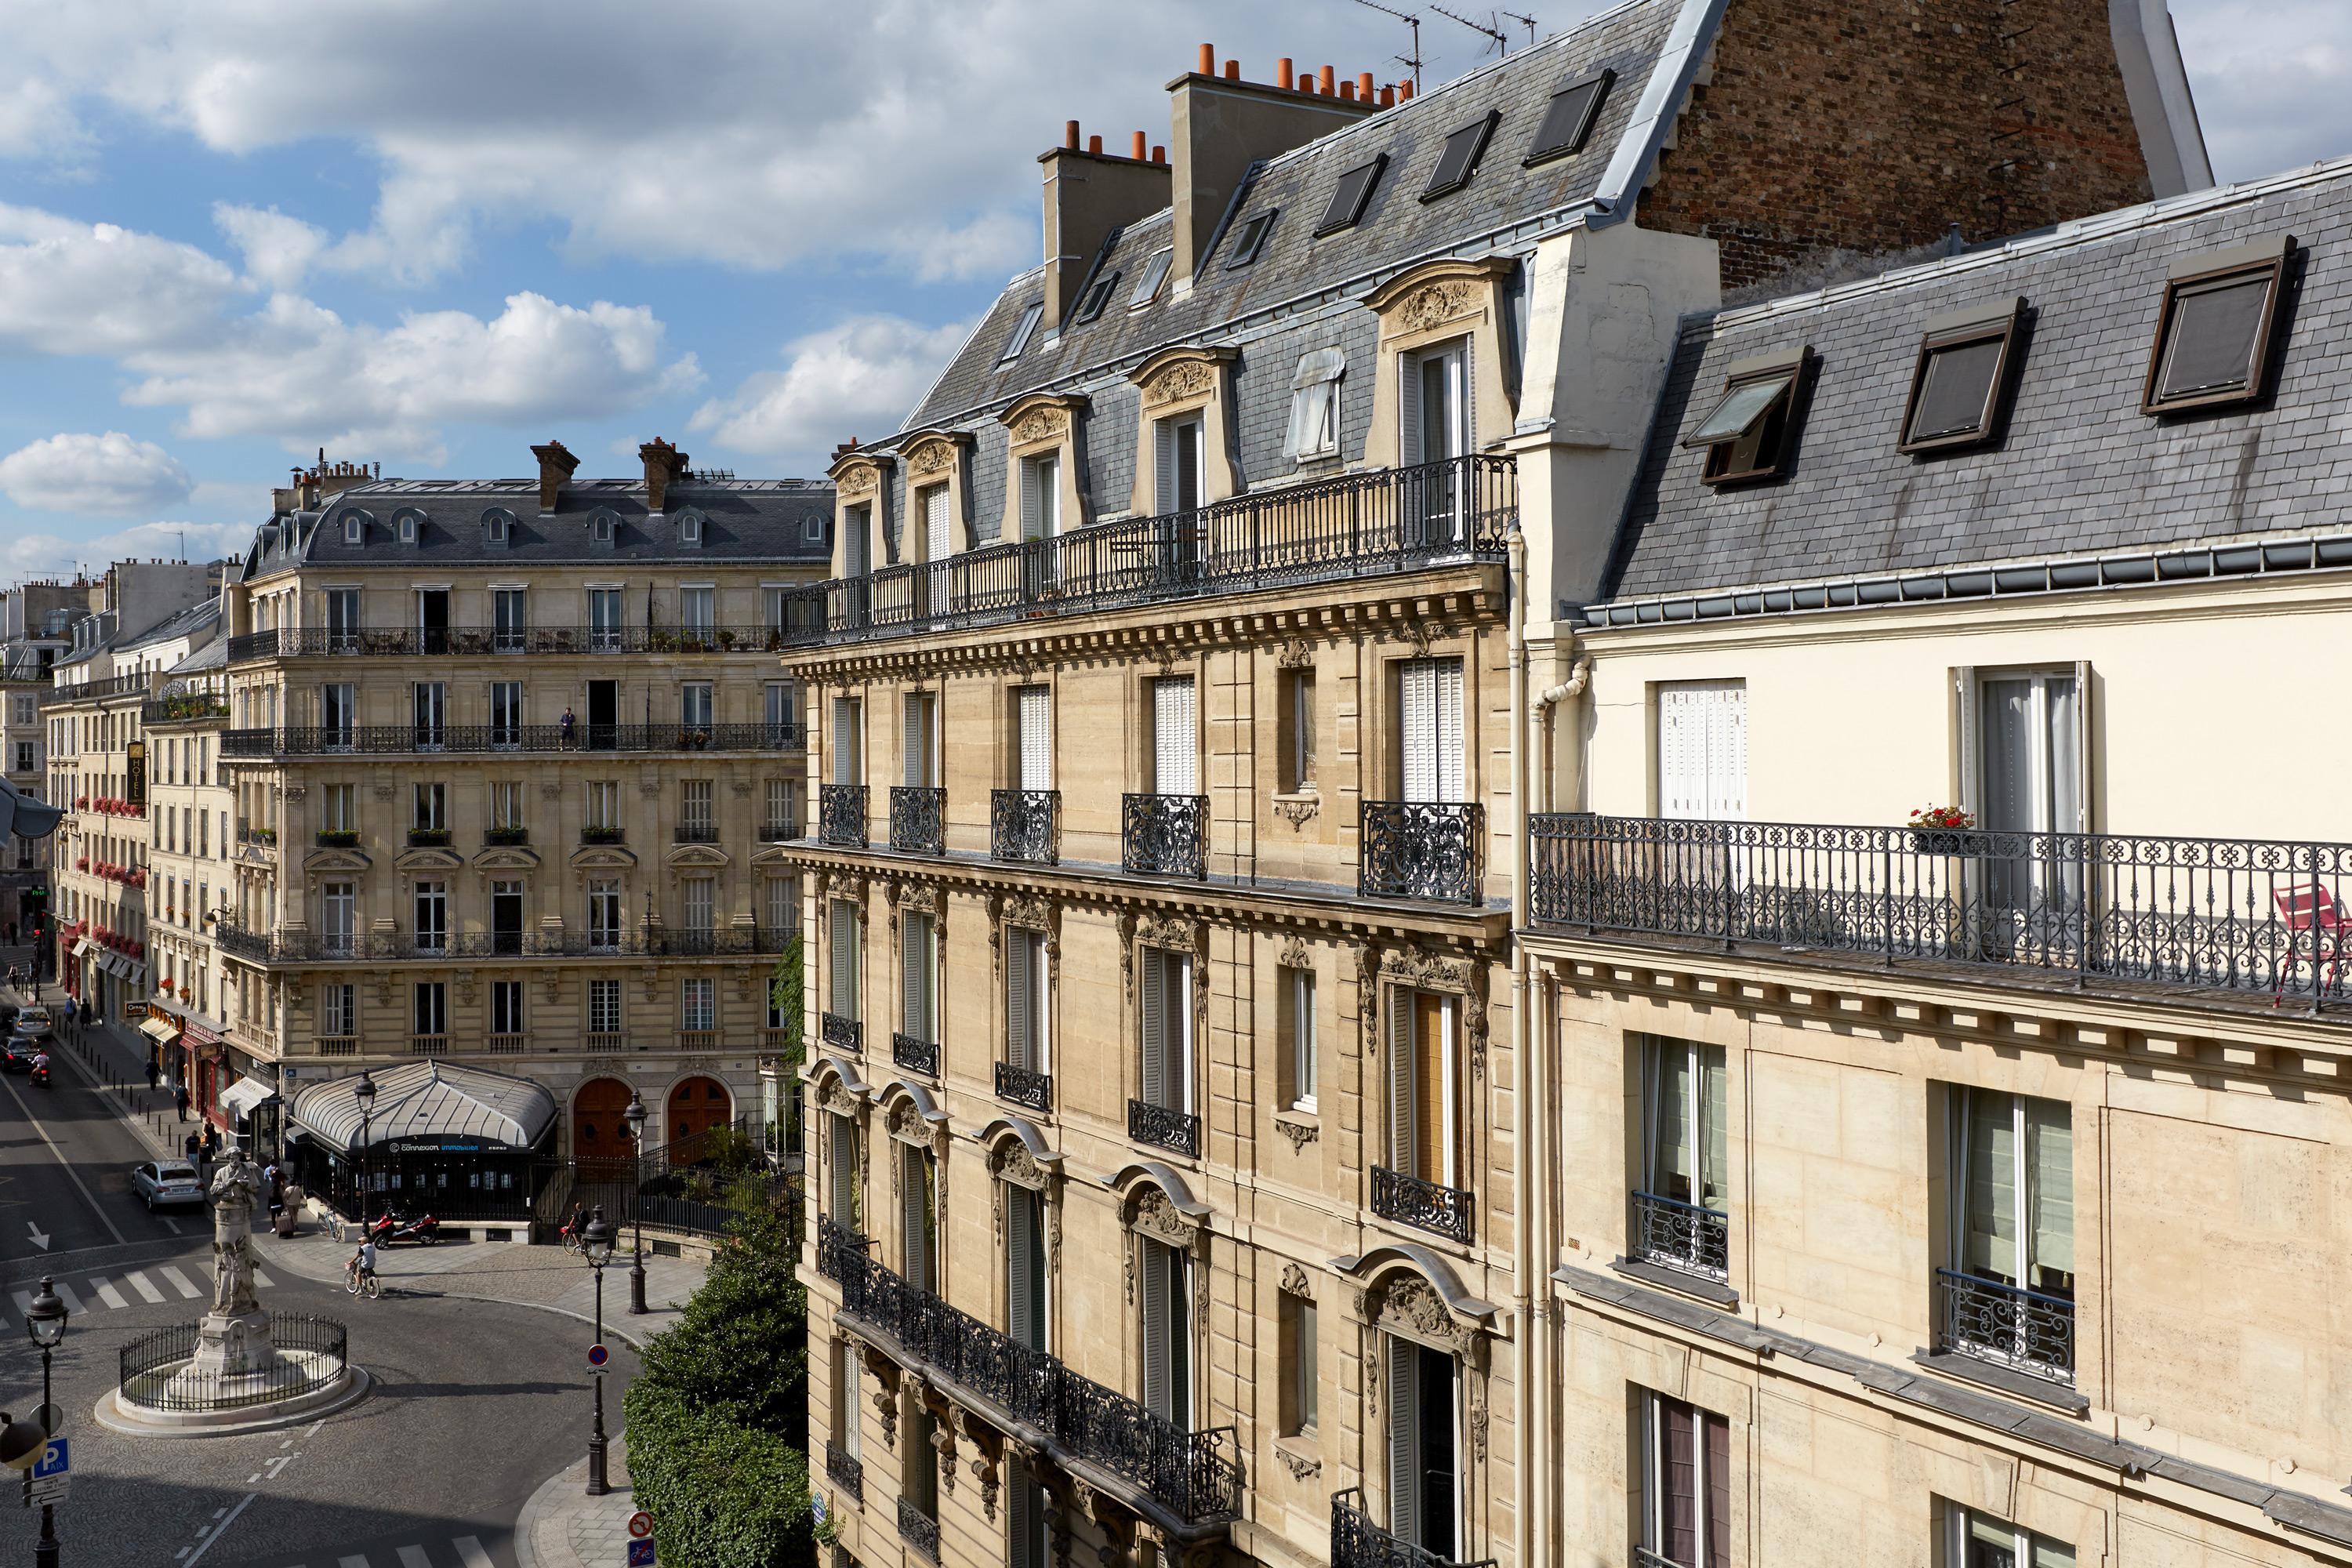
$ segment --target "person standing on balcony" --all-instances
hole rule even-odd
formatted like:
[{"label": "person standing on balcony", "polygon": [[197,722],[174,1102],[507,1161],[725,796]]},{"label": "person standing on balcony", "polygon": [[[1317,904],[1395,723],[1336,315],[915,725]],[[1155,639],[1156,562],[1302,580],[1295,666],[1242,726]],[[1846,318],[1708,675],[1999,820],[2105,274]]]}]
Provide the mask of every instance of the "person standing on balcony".
[{"label": "person standing on balcony", "polygon": [[576,720],[573,710],[568,704],[560,719],[560,744],[562,749],[568,751],[572,749]]}]

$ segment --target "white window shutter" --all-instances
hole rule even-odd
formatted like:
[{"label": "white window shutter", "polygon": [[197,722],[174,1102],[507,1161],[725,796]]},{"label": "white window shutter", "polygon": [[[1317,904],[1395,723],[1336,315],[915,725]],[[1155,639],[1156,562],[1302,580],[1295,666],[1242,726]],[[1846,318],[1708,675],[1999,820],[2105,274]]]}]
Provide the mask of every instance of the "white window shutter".
[{"label": "white window shutter", "polygon": [[1423,803],[1438,800],[1439,773],[1437,703],[1439,700],[1436,660],[1414,660],[1404,663],[1400,669],[1400,721],[1402,797],[1406,802]]},{"label": "white window shutter", "polygon": [[1172,1308],[1169,1248],[1138,1237],[1130,1244],[1142,1248],[1142,1362],[1145,1408],[1169,1419],[1174,1417],[1171,1373]]},{"label": "white window shutter", "polygon": [[836,901],[831,904],[831,938],[830,1010],[839,1016],[854,1016],[855,937],[851,915],[847,905]]},{"label": "white window shutter", "polygon": [[1745,687],[1726,686],[1712,691],[1707,736],[1707,818],[1714,821],[1737,821],[1745,819],[1747,808],[1745,793],[1747,765]]},{"label": "white window shutter", "polygon": [[1024,541],[1042,539],[1044,532],[1039,464],[1035,458],[1024,458],[1018,464],[1021,529],[1020,538]]},{"label": "white window shutter", "polygon": [[1412,992],[1390,987],[1383,997],[1388,1007],[1390,1147],[1389,1167],[1402,1174],[1417,1177],[1422,1174],[1416,1149],[1417,1098],[1418,1078]]},{"label": "white window shutter", "polygon": [[1399,440],[1400,465],[1407,468],[1423,463],[1423,457],[1421,355],[1407,353],[1397,355],[1400,419]]},{"label": "white window shutter", "polygon": [[1031,945],[1026,932],[1017,929],[1007,931],[1004,949],[1006,959],[1006,1059],[1012,1066],[1031,1071],[1037,1071],[1030,1050],[1032,1022],[1029,1015]]},{"label": "white window shutter", "polygon": [[929,488],[924,493],[928,560],[943,560],[953,553],[950,516],[950,487],[944,483]]},{"label": "white window shutter", "polygon": [[907,693],[903,700],[902,730],[903,784],[909,787],[925,786],[929,781],[927,752],[929,741],[928,696],[922,693]]},{"label": "white window shutter", "polygon": [[1020,787],[1024,790],[1043,791],[1051,789],[1050,692],[1045,686],[1023,687],[1018,700]]},{"label": "white window shutter", "polygon": [[2068,780],[2073,796],[2068,819],[2056,824],[2060,831],[2084,834],[2093,832],[2091,760],[2091,713],[2092,693],[2091,664],[2087,661],[2077,661],[2074,667],[2074,686],[2070,728],[2066,739],[2072,744]]},{"label": "white window shutter", "polygon": [[843,1226],[855,1226],[856,1163],[856,1125],[849,1117],[835,1115],[830,1117],[833,1135],[831,1142],[832,1167],[832,1202],[831,1217]]},{"label": "white window shutter", "polygon": [[834,700],[834,733],[832,764],[833,784],[855,784],[858,777],[857,711],[856,700],[837,696]]},{"label": "white window shutter", "polygon": [[1165,1020],[1162,955],[1160,949],[1144,948],[1138,957],[1140,971],[1139,1065],[1139,1097],[1146,1104],[1166,1105],[1165,1043],[1163,1033]]},{"label": "white window shutter", "polygon": [[1153,682],[1155,762],[1155,789],[1161,795],[1192,795],[1198,793],[1196,691],[1192,677],[1161,678]]},{"label": "white window shutter", "polygon": [[1171,1109],[1189,1113],[1193,1110],[1191,1093],[1193,1079],[1192,1057],[1192,964],[1190,955],[1170,953],[1162,956],[1166,976],[1165,997],[1170,1012],[1166,1026],[1167,1041],[1163,1068],[1167,1098],[1160,1102]]},{"label": "white window shutter", "polygon": [[840,1419],[843,1431],[845,1450],[854,1458],[861,1453],[860,1430],[864,1405],[859,1349],[853,1343],[844,1342],[842,1345],[844,1370],[840,1391]]},{"label": "white window shutter", "polygon": [[1164,515],[1177,510],[1177,457],[1176,421],[1163,419],[1156,422],[1154,427],[1154,448],[1155,512]]},{"label": "white window shutter", "polygon": [[1464,669],[1460,659],[1436,660],[1434,701],[1436,728],[1435,800],[1452,805],[1465,801],[1464,714]]},{"label": "white window shutter", "polygon": [[1456,400],[1454,427],[1458,435],[1458,451],[1453,455],[1465,455],[1475,451],[1475,421],[1474,365],[1475,338],[1465,338],[1454,359],[1455,370],[1454,395]]},{"label": "white window shutter", "polygon": [[1385,1339],[1389,1428],[1387,1479],[1389,1494],[1390,1534],[1412,1543],[1419,1541],[1420,1487],[1423,1468],[1422,1431],[1418,1373],[1419,1346],[1390,1334]]}]

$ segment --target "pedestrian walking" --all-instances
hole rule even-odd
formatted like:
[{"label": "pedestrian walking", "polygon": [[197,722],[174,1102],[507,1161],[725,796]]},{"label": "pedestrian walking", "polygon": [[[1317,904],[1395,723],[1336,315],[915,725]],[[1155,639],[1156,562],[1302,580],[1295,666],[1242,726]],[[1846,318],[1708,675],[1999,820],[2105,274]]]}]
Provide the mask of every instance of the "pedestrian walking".
[{"label": "pedestrian walking", "polygon": [[61,1016],[68,1031],[74,1030],[77,1024],[78,1011],[75,998],[69,994],[62,1004]]},{"label": "pedestrian walking", "polygon": [[207,1162],[217,1159],[221,1145],[217,1129],[207,1122],[203,1131],[202,1146],[205,1158]]},{"label": "pedestrian walking", "polygon": [[146,1065],[146,1079],[151,1091],[159,1089],[162,1076],[161,1065],[152,1057]]},{"label": "pedestrian walking", "polygon": [[201,1174],[201,1162],[203,1152],[203,1142],[194,1131],[190,1131],[184,1141],[185,1157],[191,1165],[198,1166]]},{"label": "pedestrian walking", "polygon": [[[191,1101],[189,1091],[184,1082],[175,1086],[174,1099],[179,1122],[184,1124],[188,1119],[187,1114]],[[189,1135],[193,1141],[194,1135]]]}]

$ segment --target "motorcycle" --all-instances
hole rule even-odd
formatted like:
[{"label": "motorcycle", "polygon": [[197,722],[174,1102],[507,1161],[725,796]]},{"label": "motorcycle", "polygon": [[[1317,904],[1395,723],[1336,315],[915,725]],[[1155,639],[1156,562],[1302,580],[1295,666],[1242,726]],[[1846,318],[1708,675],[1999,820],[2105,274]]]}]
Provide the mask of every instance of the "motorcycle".
[{"label": "motorcycle", "polygon": [[370,1228],[370,1236],[380,1247],[407,1240],[430,1246],[437,1240],[438,1220],[429,1214],[396,1219],[388,1210],[377,1219]]},{"label": "motorcycle", "polygon": [[30,1084],[46,1089],[49,1087],[50,1079],[50,1069],[46,1064],[38,1064],[32,1068],[30,1074]]}]

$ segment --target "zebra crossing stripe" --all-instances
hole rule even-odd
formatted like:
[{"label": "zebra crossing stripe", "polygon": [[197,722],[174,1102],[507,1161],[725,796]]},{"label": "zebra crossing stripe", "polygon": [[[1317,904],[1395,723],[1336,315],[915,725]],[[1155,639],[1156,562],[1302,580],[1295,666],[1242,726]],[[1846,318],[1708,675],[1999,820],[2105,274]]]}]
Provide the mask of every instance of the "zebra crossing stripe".
[{"label": "zebra crossing stripe", "polygon": [[29,1321],[31,1309],[34,1298],[31,1292],[20,1290],[14,1292],[13,1298],[19,1312]]},{"label": "zebra crossing stripe", "polygon": [[258,1287],[267,1288],[274,1288],[276,1282],[264,1271],[257,1268],[253,1270],[253,1276],[255,1282]]},{"label": "zebra crossing stripe", "polygon": [[[184,1299],[195,1299],[204,1294],[176,1267],[163,1266],[159,1270],[164,1279],[173,1287]],[[344,1568],[349,1568],[349,1563],[355,1561],[360,1568],[367,1568],[363,1559],[347,1561]]]},{"label": "zebra crossing stripe", "polygon": [[468,1535],[453,1539],[452,1545],[463,1561],[464,1568],[495,1568],[492,1560],[477,1538]]},{"label": "zebra crossing stripe", "polygon": [[127,1300],[114,1286],[102,1278],[90,1280],[90,1287],[109,1309],[120,1309],[128,1306]]},{"label": "zebra crossing stripe", "polygon": [[67,1307],[69,1312],[77,1316],[86,1315],[88,1309],[68,1283],[57,1282],[53,1286],[55,1292]]},{"label": "zebra crossing stripe", "polygon": [[339,1568],[371,1568],[367,1559],[364,1555],[347,1555],[340,1560]]},{"label": "zebra crossing stripe", "polygon": [[125,1282],[131,1286],[145,1302],[154,1304],[163,1303],[165,1297],[158,1290],[142,1271],[134,1271],[125,1274]]},{"label": "zebra crossing stripe", "polygon": [[397,1548],[397,1555],[402,1568],[431,1568],[430,1559],[421,1547],[413,1544]]}]

